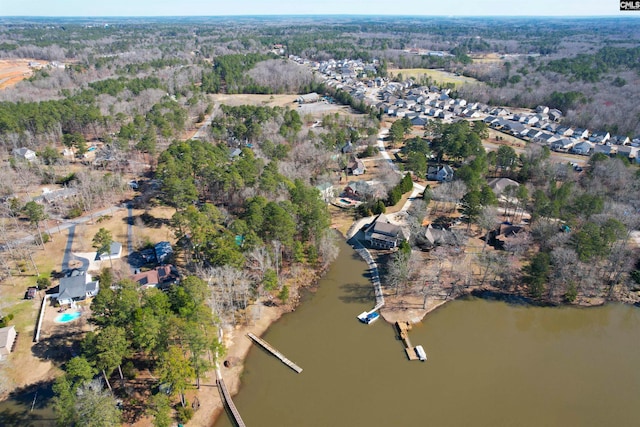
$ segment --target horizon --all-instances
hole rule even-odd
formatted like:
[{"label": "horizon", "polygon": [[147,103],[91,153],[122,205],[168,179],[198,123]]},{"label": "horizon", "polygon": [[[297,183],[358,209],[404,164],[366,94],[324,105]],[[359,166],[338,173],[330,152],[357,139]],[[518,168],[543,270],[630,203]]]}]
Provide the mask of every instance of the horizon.
[{"label": "horizon", "polygon": [[147,17],[230,17],[253,16],[401,16],[424,17],[575,17],[640,17],[640,13],[620,10],[620,3],[613,0],[566,0],[559,2],[552,0],[539,0],[534,3],[513,2],[508,0],[460,0],[446,4],[422,0],[405,0],[401,6],[395,7],[384,0],[325,0],[321,3],[306,3],[295,0],[281,0],[277,2],[265,0],[237,0],[233,2],[198,0],[138,0],[134,2],[127,0],[113,0],[101,3],[90,3],[85,0],[35,0],[28,2],[14,2],[5,4],[0,12],[0,17],[84,18]]}]

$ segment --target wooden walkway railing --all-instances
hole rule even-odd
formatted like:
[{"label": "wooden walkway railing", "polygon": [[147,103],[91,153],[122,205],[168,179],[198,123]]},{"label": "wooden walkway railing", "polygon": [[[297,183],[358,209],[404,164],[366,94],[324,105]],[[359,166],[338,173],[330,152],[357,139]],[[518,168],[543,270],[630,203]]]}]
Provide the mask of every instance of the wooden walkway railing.
[{"label": "wooden walkway railing", "polygon": [[224,403],[229,410],[237,427],[246,427],[246,426],[233,402],[224,382],[225,381],[221,378],[216,379],[216,383]]}]

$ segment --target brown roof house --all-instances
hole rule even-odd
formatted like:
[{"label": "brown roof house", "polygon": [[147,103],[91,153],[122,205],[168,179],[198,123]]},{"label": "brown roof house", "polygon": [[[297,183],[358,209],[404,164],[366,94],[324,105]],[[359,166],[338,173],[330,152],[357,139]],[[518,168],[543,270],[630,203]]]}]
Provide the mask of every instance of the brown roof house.
[{"label": "brown roof house", "polygon": [[492,244],[496,249],[504,249],[506,243],[515,237],[519,234],[524,231],[523,227],[506,223],[502,223],[499,227],[492,231],[490,233],[489,237]]},{"label": "brown roof house", "polygon": [[152,270],[138,273],[132,276],[131,279],[136,282],[143,288],[155,287],[160,288],[165,288],[172,284],[179,282],[179,271],[172,265],[162,265],[164,266],[159,266]]},{"label": "brown roof house", "polygon": [[379,214],[370,225],[365,228],[365,241],[368,242],[371,247],[378,249],[391,249],[397,247],[402,240],[406,240],[406,236],[400,227],[390,223],[386,216],[383,214]]},{"label": "brown roof house", "polygon": [[4,360],[13,350],[14,345],[17,337],[17,333],[14,326],[7,326],[9,327],[0,328],[0,360]]}]

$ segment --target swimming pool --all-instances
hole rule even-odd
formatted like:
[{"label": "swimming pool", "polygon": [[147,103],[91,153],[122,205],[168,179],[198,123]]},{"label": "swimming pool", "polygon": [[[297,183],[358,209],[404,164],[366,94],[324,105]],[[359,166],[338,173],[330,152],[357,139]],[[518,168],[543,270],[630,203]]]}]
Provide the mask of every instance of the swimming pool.
[{"label": "swimming pool", "polygon": [[78,311],[75,312],[59,314],[54,320],[57,323],[67,323],[72,321],[75,320],[80,317],[81,313]]}]

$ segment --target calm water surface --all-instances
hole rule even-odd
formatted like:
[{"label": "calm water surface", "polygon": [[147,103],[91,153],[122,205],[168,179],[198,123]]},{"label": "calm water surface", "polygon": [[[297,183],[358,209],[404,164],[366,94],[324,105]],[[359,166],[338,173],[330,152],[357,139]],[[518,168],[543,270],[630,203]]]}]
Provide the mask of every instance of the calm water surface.
[{"label": "calm water surface", "polygon": [[[391,426],[638,426],[640,418],[640,309],[617,305],[588,309],[560,309],[527,307],[476,299],[453,302],[430,315],[410,332],[412,343],[424,345],[429,358],[428,362],[408,361],[392,326],[381,321],[365,327],[356,320],[356,315],[372,306],[374,298],[365,265],[348,246],[342,245],[340,258],[332,267],[319,286],[295,312],[285,316],[270,328],[263,337],[305,370],[297,374],[255,346],[249,354],[240,392],[234,400],[247,425],[264,427]],[[224,414],[214,426],[225,427],[233,425]]]}]

